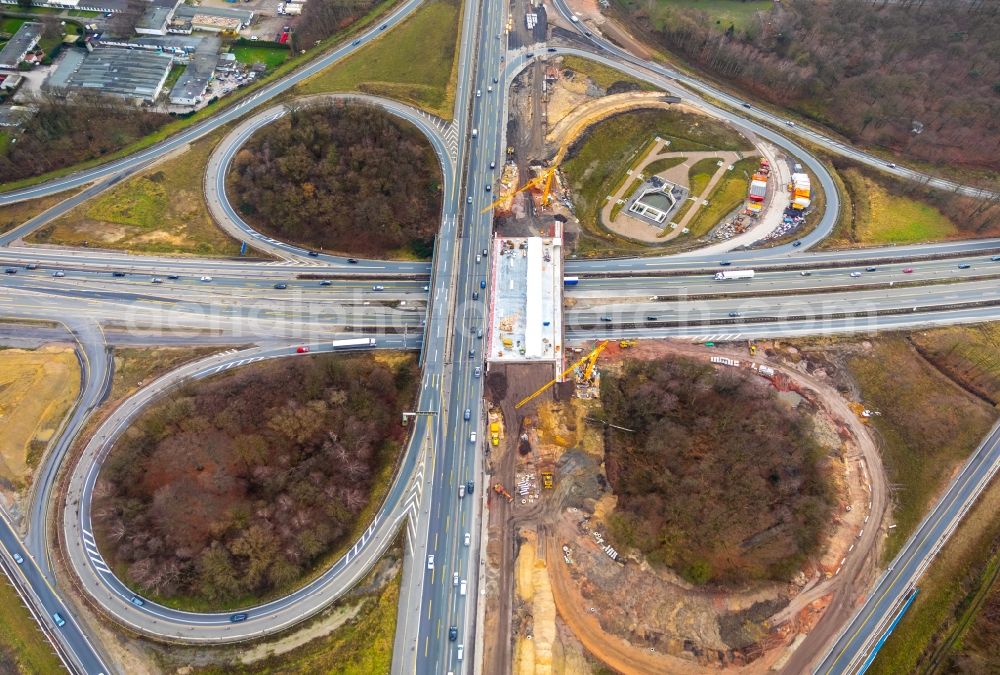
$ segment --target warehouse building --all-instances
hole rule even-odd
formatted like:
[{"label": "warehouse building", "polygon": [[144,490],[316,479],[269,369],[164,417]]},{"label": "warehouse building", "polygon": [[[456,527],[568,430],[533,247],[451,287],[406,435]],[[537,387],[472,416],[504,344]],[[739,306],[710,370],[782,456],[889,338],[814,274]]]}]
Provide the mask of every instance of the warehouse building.
[{"label": "warehouse building", "polygon": [[159,53],[117,48],[99,48],[85,55],[72,72],[60,75],[59,71],[66,60],[49,81],[50,86],[60,87],[66,94],[75,91],[87,91],[149,102],[153,102],[160,94],[173,62],[172,56]]},{"label": "warehouse building", "polygon": [[209,83],[214,76],[214,72],[219,61],[219,55],[215,53],[197,53],[192,55],[184,72],[172,88],[169,95],[170,103],[177,105],[193,106],[200,102],[203,98]]}]

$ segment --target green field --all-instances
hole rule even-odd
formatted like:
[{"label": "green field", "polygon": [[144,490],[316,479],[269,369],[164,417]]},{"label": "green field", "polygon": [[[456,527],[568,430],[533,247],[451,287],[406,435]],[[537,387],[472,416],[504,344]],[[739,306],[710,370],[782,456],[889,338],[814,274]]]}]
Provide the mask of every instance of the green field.
[{"label": "green field", "polygon": [[[748,158],[736,162],[732,171],[727,171],[707,197],[710,204],[701,206],[687,226],[690,231],[688,237],[695,238],[704,236],[728,214],[738,208],[746,197],[750,182],[749,177],[759,165],[758,158]],[[701,162],[711,161],[713,171],[717,160],[712,159]]]},{"label": "green field", "polygon": [[895,503],[893,516],[896,527],[886,539],[883,560],[891,560],[925,514],[934,496],[982,439],[996,417],[996,410],[968,393],[921,358],[901,336],[888,336],[875,341],[871,352],[849,358],[846,365],[860,387],[861,401],[866,407],[882,413],[871,420],[882,441],[882,455]]},{"label": "green field", "polygon": [[648,177],[649,176],[658,174],[665,171],[686,161],[686,158],[682,157],[667,157],[650,162],[643,170],[643,175]]},{"label": "green field", "polygon": [[78,206],[27,238],[28,242],[80,246],[85,240],[90,246],[148,253],[176,253],[221,256],[239,255],[239,243],[218,228],[208,212],[204,199],[202,182],[209,155],[226,130],[220,130],[192,144],[189,150],[115,186],[94,199]]},{"label": "green field", "polygon": [[718,169],[719,158],[705,158],[695,163],[689,170],[689,185],[691,196],[698,196],[702,194],[707,186],[712,177]]},{"label": "green field", "polygon": [[6,33],[12,36],[19,29],[21,25],[27,21],[27,19],[21,18],[4,17],[0,19],[0,33]]},{"label": "green field", "polygon": [[585,75],[599,87],[606,89],[617,82],[623,82],[635,85],[642,91],[654,91],[658,89],[647,82],[638,79],[625,74],[615,69],[599,63],[573,55],[562,56],[562,63],[563,67]]},{"label": "green field", "polygon": [[960,234],[957,227],[945,216],[935,208],[907,197],[893,195],[870,179],[864,179],[867,190],[868,218],[859,221],[857,231],[859,242],[866,245],[915,243],[946,239]]},{"label": "green field", "polygon": [[263,63],[267,66],[267,70],[270,71],[276,68],[287,60],[290,53],[288,47],[247,46],[245,45],[232,46],[231,52],[236,55],[236,60],[242,64],[251,65],[255,63]]},{"label": "green field", "polygon": [[444,119],[451,119],[453,114],[461,6],[456,0],[430,0],[387,36],[383,36],[344,60],[326,69],[295,89],[296,94],[312,94],[341,91],[355,91],[392,98],[420,107]]},{"label": "green field", "polygon": [[30,675],[36,673],[66,672],[52,646],[41,631],[32,615],[25,606],[5,574],[0,573],[0,606],[4,607],[0,615],[0,671],[14,675]]},{"label": "green field", "polygon": [[[673,9],[693,9],[703,11],[718,25],[724,30],[732,25],[739,29],[747,27],[756,12],[773,8],[774,2],[769,0],[657,0],[653,2],[641,3],[642,8],[648,12],[654,24],[659,28],[667,21]],[[615,0],[619,4],[626,9],[640,6],[638,0]]]}]

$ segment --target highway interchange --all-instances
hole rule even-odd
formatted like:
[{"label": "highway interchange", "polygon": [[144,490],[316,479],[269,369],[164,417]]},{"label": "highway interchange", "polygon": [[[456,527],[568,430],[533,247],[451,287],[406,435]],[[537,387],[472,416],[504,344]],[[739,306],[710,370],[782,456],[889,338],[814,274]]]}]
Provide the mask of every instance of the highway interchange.
[{"label": "highway interchange", "polygon": [[[433,264],[346,260],[263,237],[242,221],[224,197],[223,174],[235,151],[254,130],[285,113],[284,105],[267,108],[241,122],[217,148],[206,177],[206,197],[220,225],[275,260],[202,260],[29,248],[14,243],[30,231],[187,143],[242,116],[359,47],[349,43],[172,138],[129,157],[47,183],[0,195],[0,205],[100,182],[0,238],[0,265],[17,269],[0,284],[0,317],[67,322],[79,345],[85,386],[64,431],[50,450],[36,484],[23,543],[4,518],[0,539],[7,550],[27,557],[19,584],[35,597],[45,623],[58,610],[68,624],[54,631],[73,670],[90,673],[115,671],[60,598],[43,533],[60,462],[91,411],[104,399],[111,370],[106,346],[127,333],[195,343],[258,343],[256,347],[224,352],[164,375],[127,400],[98,429],[72,473],[62,523],[69,559],[85,590],[108,614],[138,633],[193,642],[233,642],[275,632],[322,610],[363,576],[406,524],[408,537],[393,672],[460,672],[476,661],[475,621],[482,507],[482,444],[468,441],[480,415],[466,422],[461,411],[482,409],[481,346],[473,331],[484,326],[484,301],[470,297],[489,267],[475,259],[490,243],[493,216],[480,210],[490,202],[491,162],[503,161],[509,86],[515,77],[537,60],[527,49],[505,50],[506,6],[469,1],[463,13],[456,119],[445,124],[399,103],[357,96],[417,125],[436,148],[444,175],[444,204]],[[91,536],[89,502],[96,473],[114,438],[143,407],[182,382],[260,359],[292,356],[298,343],[324,350],[331,336],[377,335],[379,348],[422,348],[423,381],[411,438],[387,498],[363,538],[319,578],[290,595],[247,610],[247,621],[231,623],[229,613],[191,615],[147,602],[140,607],[103,562]],[[592,48],[559,45],[558,52],[581,54],[653,83],[797,155],[818,177],[829,204],[818,226],[800,243],[710,257],[698,255],[609,260],[567,260],[566,271],[583,279],[567,294],[580,302],[567,316],[567,337],[574,342],[610,335],[712,339],[862,331],[999,319],[997,240],[867,250],[808,252],[832,230],[837,212],[835,187],[823,165],[787,136],[806,135],[811,142],[887,170],[885,162],[799,126],[781,128],[781,119],[669,68],[642,61],[595,36],[581,36]],[[865,657],[888,612],[902,597],[997,465],[1000,443],[995,430],[896,562],[823,663],[824,672],[850,672]],[[753,282],[716,282],[709,277],[723,263],[760,272]],[[409,0],[382,22],[392,28],[420,4]],[[692,87],[730,105],[732,110],[697,99]],[[459,499],[457,486],[475,480],[474,498]],[[452,581],[455,573],[469,584],[464,597]],[[362,45],[379,36],[378,25],[360,39]],[[446,632],[454,624],[460,639],[450,643]],[[897,175],[919,177],[909,169],[896,167]],[[558,0],[555,7],[568,18],[568,9]],[[934,179],[953,189],[977,191]],[[547,57],[544,44],[533,50]]]}]

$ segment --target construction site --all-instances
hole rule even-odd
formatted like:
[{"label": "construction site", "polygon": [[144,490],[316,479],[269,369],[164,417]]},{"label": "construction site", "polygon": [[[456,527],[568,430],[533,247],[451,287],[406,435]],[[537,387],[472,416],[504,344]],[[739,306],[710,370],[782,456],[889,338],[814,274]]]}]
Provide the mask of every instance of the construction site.
[{"label": "construction site", "polygon": [[[866,522],[871,480],[865,457],[877,451],[864,430],[865,410],[851,408],[833,387],[768,356],[771,345],[746,343],[708,348],[662,340],[615,340],[567,349],[568,367],[555,378],[546,379],[537,371],[512,363],[492,370],[487,381],[491,447],[486,468],[490,474],[489,533],[486,567],[486,671],[493,673],[587,673],[604,664],[619,672],[697,673],[708,667],[763,673],[789,652],[785,648],[816,624],[831,599],[829,584],[836,580]],[[637,551],[618,546],[610,539],[608,521],[617,503],[605,473],[605,444],[608,432],[600,400],[601,371],[617,372],[625,358],[654,359],[677,355],[700,359],[720,370],[739,369],[769,384],[788,405],[815,408],[816,437],[840,466],[834,481],[837,503],[833,528],[826,533],[822,554],[805,565],[790,583],[762,582],[743,589],[697,588],[670,569],[648,563]]]}]

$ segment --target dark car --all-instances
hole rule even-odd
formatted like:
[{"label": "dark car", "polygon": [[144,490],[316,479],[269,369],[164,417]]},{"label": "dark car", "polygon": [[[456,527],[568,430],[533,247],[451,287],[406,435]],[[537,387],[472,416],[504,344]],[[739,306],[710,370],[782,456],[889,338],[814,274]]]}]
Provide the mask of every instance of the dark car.
[{"label": "dark car", "polygon": [[751,105],[748,103],[744,103],[746,102],[742,103],[742,107],[749,109],[751,108]]},{"label": "dark car", "polygon": [[17,269],[15,268],[6,268],[5,271],[6,274],[12,275],[17,273]]},{"label": "dark car", "polygon": [[479,293],[478,291],[474,291],[472,295],[472,299],[474,300],[478,300],[479,298]]},{"label": "dark car", "polygon": [[458,636],[458,631],[456,626],[451,626],[448,631],[449,641],[456,641]]},{"label": "dark car", "polygon": [[802,245],[802,242],[797,240],[798,241],[793,242],[793,247],[798,247]]},{"label": "dark car", "polygon": [[167,275],[167,278],[171,280],[177,280],[180,278],[179,275]]},{"label": "dark car", "polygon": [[968,269],[972,266],[968,263],[958,264],[958,269]]},{"label": "dark car", "polygon": [[475,349],[470,349],[469,352],[469,358],[471,359],[475,358]]},{"label": "dark car", "polygon": [[655,316],[647,316],[646,319],[647,322],[653,322],[658,320],[659,319]]},{"label": "dark car", "polygon": [[526,58],[532,58],[535,56],[534,53],[530,52],[526,54]]},{"label": "dark car", "polygon": [[608,316],[602,316],[600,319],[601,321],[606,322],[611,322],[613,321],[612,317]]},{"label": "dark car", "polygon": [[356,40],[352,42],[352,46],[357,46],[360,44],[360,40]]},{"label": "dark car", "polygon": [[466,484],[466,493],[470,495],[473,494],[474,490],[474,481],[468,481]]},{"label": "dark car", "polygon": [[548,52],[553,53],[557,51],[557,49],[551,47],[547,49]]},{"label": "dark car", "polygon": [[27,270],[34,270],[38,268],[38,264],[34,263],[30,263],[25,266],[26,271]]},{"label": "dark car", "polygon": [[484,278],[480,283],[480,287],[481,289],[485,289],[486,287],[486,282]]},{"label": "dark car", "polygon": [[236,623],[245,621],[248,617],[248,613],[237,613],[230,616],[230,622]]},{"label": "dark car", "polygon": [[729,312],[729,317],[738,318],[742,316],[743,315],[739,312],[733,311],[734,312]]},{"label": "dark car", "polygon": [[126,272],[116,271],[112,272],[112,276],[117,278],[121,278],[126,276]]},{"label": "dark car", "polygon": [[357,264],[358,262],[358,260],[354,258],[348,258],[347,262],[350,264]]},{"label": "dark car", "polygon": [[720,261],[719,265],[720,264],[722,266],[728,266],[732,265],[732,262],[728,261]]},{"label": "dark car", "polygon": [[330,280],[322,280],[320,283],[321,286],[330,286],[332,285],[332,281]]},{"label": "dark car", "polygon": [[308,251],[308,256],[313,257],[317,257],[319,256],[319,252],[310,250],[312,251]]},{"label": "dark car", "polygon": [[877,268],[875,267],[866,267],[865,271],[868,272],[873,272],[877,271]]},{"label": "dark car", "polygon": [[381,32],[381,30],[385,30],[387,28],[387,24],[383,24],[379,29]]},{"label": "dark car", "polygon": [[275,289],[282,290],[287,289],[287,284],[285,283],[277,283],[272,287]]}]

